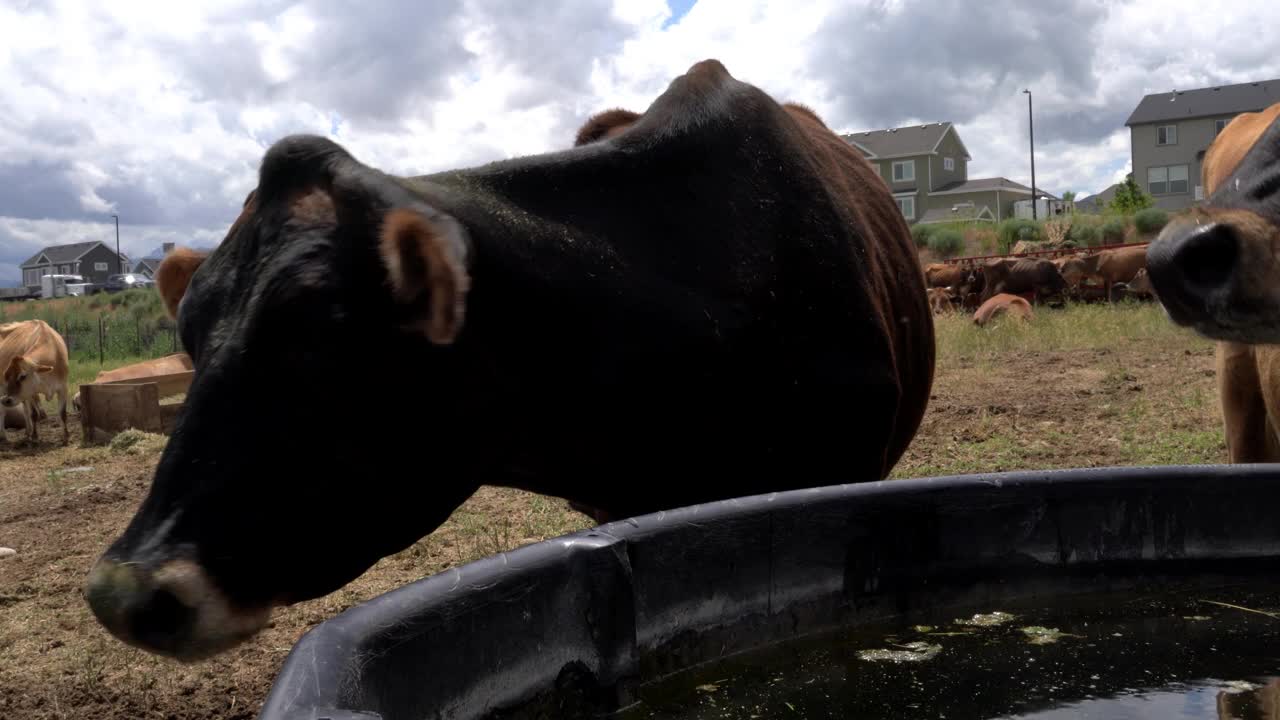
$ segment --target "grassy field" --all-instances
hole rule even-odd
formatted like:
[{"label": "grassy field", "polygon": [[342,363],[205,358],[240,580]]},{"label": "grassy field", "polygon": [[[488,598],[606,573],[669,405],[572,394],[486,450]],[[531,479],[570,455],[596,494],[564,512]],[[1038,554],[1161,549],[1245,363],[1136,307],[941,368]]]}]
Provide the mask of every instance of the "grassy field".
[{"label": "grassy field", "polygon": [[[111,447],[77,447],[79,428],[73,426],[73,445],[64,449],[48,440],[56,435],[42,428],[43,445],[33,448],[0,446],[0,545],[19,551],[0,565],[0,718],[26,720],[109,718],[253,719],[289,649],[307,629],[355,604],[396,587],[471,560],[589,526],[589,521],[560,500],[508,489],[484,488],[453,513],[446,525],[401,553],[385,558],[356,581],[329,596],[281,610],[266,631],[246,645],[207,663],[182,666],[128,649],[106,635],[92,618],[80,592],[90,565],[124,527],[145,494],[165,438],[131,433],[119,436]],[[893,473],[899,478],[1034,468],[1223,462],[1226,458],[1216,397],[1211,344],[1171,325],[1153,304],[1039,309],[1029,326],[1001,322],[981,330],[963,316],[938,317],[938,369],[928,411],[916,439]]]}]

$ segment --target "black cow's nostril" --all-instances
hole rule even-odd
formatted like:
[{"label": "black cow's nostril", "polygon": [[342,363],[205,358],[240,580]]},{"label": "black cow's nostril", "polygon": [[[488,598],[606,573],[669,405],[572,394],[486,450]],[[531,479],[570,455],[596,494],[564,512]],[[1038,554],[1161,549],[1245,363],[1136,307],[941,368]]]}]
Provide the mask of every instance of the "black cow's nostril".
[{"label": "black cow's nostril", "polygon": [[1189,284],[1203,290],[1215,289],[1227,285],[1238,263],[1239,243],[1234,231],[1227,225],[1215,223],[1195,230],[1180,242],[1174,254],[1174,261]]},{"label": "black cow's nostril", "polygon": [[146,646],[165,649],[174,647],[175,643],[186,636],[196,619],[196,610],[182,603],[172,592],[164,589],[155,589],[133,613],[132,629],[134,637]]}]

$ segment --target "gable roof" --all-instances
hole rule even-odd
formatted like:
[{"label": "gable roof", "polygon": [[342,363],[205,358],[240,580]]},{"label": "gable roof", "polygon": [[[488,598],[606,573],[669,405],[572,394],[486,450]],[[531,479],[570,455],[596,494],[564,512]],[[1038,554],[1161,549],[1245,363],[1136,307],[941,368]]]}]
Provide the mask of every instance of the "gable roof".
[{"label": "gable roof", "polygon": [[142,259],[133,267],[143,266],[150,272],[154,273],[157,269],[163,258],[157,258],[147,257]]},{"label": "gable roof", "polygon": [[[999,190],[1029,195],[1033,192],[1030,187],[1002,177],[972,179],[965,181],[959,181],[947,184],[928,194],[932,195],[940,195],[982,192],[989,192]],[[1036,188],[1041,196],[1056,199],[1053,195],[1047,192],[1042,188]]]},{"label": "gable roof", "polygon": [[873,158],[890,158],[926,154],[935,154],[942,141],[950,131],[960,145],[966,160],[972,159],[951,122],[938,122],[921,125],[907,126],[882,130],[863,131],[841,135],[842,139],[859,148]]},{"label": "gable roof", "polygon": [[1162,121],[1197,118],[1260,111],[1280,101],[1280,79],[1211,87],[1145,95],[1126,121],[1125,126]]},{"label": "gable roof", "polygon": [[[82,256],[103,243],[99,241],[84,242],[61,245],[47,246],[22,263],[20,267],[48,264],[57,264],[79,260]],[[41,263],[41,256],[47,259]]]},{"label": "gable roof", "polygon": [[979,206],[972,204],[928,209],[917,221],[917,224],[928,224],[961,221],[972,221],[985,220],[994,222],[995,218],[989,206],[985,205]]},{"label": "gable roof", "polygon": [[1101,209],[1114,199],[1117,190],[1120,184],[1116,183],[1099,192],[1075,202],[1077,209],[1087,211],[1092,208]]}]

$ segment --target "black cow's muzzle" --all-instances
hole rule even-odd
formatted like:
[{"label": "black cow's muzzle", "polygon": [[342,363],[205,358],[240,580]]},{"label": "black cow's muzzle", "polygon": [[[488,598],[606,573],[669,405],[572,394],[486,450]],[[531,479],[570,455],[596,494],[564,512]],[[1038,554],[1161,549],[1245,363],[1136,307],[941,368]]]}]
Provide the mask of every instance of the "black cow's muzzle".
[{"label": "black cow's muzzle", "polygon": [[246,611],[232,607],[196,563],[184,560],[173,560],[151,570],[141,564],[102,558],[90,572],[85,596],[96,618],[117,639],[150,652],[189,662],[204,659],[238,644],[264,627],[270,617],[270,608]]}]

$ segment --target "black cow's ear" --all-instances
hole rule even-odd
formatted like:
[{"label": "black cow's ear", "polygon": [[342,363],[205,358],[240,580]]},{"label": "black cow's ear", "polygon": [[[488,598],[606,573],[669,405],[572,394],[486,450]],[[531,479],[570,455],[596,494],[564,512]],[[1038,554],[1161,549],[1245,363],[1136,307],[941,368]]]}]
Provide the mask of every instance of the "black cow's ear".
[{"label": "black cow's ear", "polygon": [[420,327],[431,342],[442,345],[452,343],[461,330],[465,312],[465,303],[470,281],[466,267],[467,247],[462,228],[450,217],[439,214],[428,214],[412,209],[399,208],[391,211],[384,218],[380,235],[379,252],[386,267],[393,295],[398,302],[412,306],[425,304]]}]

